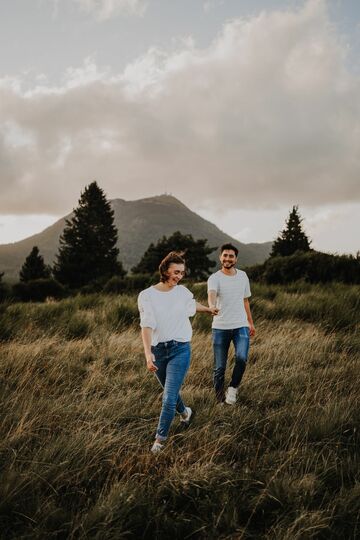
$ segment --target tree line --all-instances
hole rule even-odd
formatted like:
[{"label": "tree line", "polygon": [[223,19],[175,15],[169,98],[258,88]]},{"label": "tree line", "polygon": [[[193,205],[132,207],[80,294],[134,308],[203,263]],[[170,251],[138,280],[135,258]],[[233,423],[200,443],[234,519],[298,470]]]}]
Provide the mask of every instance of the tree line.
[{"label": "tree line", "polygon": [[297,206],[293,206],[284,228],[273,243],[269,258],[264,263],[247,268],[247,273],[252,280],[263,282],[267,284],[286,284],[301,280],[310,283],[320,283],[339,282],[351,284],[360,284],[360,252],[356,256],[350,255],[338,255],[319,252],[311,248],[311,241],[303,230],[301,217]]},{"label": "tree line", "polygon": [[93,292],[101,289],[107,292],[122,292],[126,290],[137,290],[148,285],[157,271],[160,260],[171,250],[186,252],[187,266],[187,277],[199,281],[206,279],[216,263],[208,258],[217,247],[208,247],[206,239],[194,239],[191,234],[184,235],[178,230],[169,237],[163,236],[156,244],[151,243],[136,266],[131,269],[131,275],[126,272],[119,258],[119,249],[117,248],[118,232],[114,223],[114,212],[102,189],[95,180],[84,189],[70,219],[66,220],[64,229],[60,237],[58,251],[53,266],[47,265],[39,251],[38,246],[34,246],[23,264],[19,274],[20,281],[12,287],[14,295],[24,300],[39,300],[49,297],[58,297],[74,291]]},{"label": "tree line", "polygon": [[[137,291],[149,285],[155,278],[159,262],[168,252],[173,250],[185,252],[187,263],[187,277],[193,280],[200,281],[206,280],[216,263],[208,257],[218,248],[207,246],[207,239],[194,239],[191,234],[184,235],[178,230],[169,237],[164,236],[156,243],[151,243],[136,266],[132,268],[130,274],[126,272],[119,258],[119,251],[117,247],[118,233],[114,223],[114,212],[102,189],[94,181],[86,187],[81,196],[71,218],[67,220],[59,242],[59,249],[53,266],[46,265],[36,245],[26,258],[19,274],[20,281],[13,286],[13,295],[23,300],[42,300],[49,296],[56,298],[75,291],[92,292],[101,290],[108,293],[119,293],[127,291]],[[333,255],[317,252],[311,248],[311,241],[303,230],[301,217],[297,206],[293,206],[283,229],[273,243],[269,258],[263,263],[245,269],[252,280],[268,283],[288,283],[298,280],[308,281],[314,283],[336,281],[347,283],[360,283],[360,255]],[[6,295],[6,289],[2,281],[3,273],[0,272],[0,302]]]}]

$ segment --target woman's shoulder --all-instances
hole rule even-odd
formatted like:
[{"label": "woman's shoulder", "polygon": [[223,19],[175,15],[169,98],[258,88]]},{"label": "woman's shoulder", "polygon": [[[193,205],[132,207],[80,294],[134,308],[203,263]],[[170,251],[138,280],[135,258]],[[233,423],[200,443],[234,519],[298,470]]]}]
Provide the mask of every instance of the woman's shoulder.
[{"label": "woman's shoulder", "polygon": [[153,288],[152,286],[149,287],[143,290],[139,293],[138,298],[139,300],[149,298],[150,295]]},{"label": "woman's shoulder", "polygon": [[177,285],[177,289],[181,295],[188,297],[192,297],[193,295],[193,294],[188,288],[183,285]]}]

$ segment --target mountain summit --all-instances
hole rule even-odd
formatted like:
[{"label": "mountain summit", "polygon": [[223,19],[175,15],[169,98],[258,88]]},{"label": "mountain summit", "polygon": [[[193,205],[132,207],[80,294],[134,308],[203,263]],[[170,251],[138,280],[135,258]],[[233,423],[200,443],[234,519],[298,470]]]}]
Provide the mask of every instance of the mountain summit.
[{"label": "mountain summit", "polygon": [[[244,266],[263,262],[268,257],[271,247],[271,242],[246,244],[239,242],[223,232],[213,224],[192,211],[172,195],[164,194],[162,195],[131,201],[120,199],[114,199],[110,201],[114,211],[114,221],[118,231],[118,245],[120,252],[120,258],[125,268],[129,269],[139,262],[143,254],[151,242],[155,243],[163,236],[169,236],[177,230],[184,234],[192,234],[195,239],[207,238],[209,247],[217,247],[226,242],[231,242],[239,248],[239,265]],[[5,272],[4,279],[17,279],[19,270],[25,259],[34,245],[38,246],[41,253],[46,263],[52,264],[58,249],[59,239],[65,224],[65,220],[72,216],[69,214],[41,232],[18,242],[10,244],[0,245],[0,270]],[[210,257],[217,260],[217,252]]]}]

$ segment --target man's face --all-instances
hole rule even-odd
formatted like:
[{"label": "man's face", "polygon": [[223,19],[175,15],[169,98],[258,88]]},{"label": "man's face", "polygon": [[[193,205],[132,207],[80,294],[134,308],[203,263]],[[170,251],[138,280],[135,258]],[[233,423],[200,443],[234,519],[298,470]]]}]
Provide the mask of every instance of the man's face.
[{"label": "man's face", "polygon": [[223,268],[230,269],[236,265],[237,259],[235,252],[232,250],[225,250],[221,253],[220,257],[220,261]]}]

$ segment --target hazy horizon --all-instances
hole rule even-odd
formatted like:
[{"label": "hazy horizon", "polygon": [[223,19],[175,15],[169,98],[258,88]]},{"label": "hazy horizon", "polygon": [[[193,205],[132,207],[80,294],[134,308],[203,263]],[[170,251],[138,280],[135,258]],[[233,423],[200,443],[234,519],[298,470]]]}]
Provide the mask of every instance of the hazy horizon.
[{"label": "hazy horizon", "polygon": [[[31,216],[32,222],[39,226],[33,232],[19,237],[12,241],[0,243],[0,246],[12,244],[28,238],[34,235],[42,232],[53,225],[59,220],[64,218],[69,215],[76,206],[75,204],[73,209],[61,216]],[[261,241],[244,241],[234,236],[232,237],[243,244],[272,242],[275,238],[275,235],[273,238]],[[110,199],[111,201],[118,200],[124,200],[127,202],[134,202],[143,199],[143,198],[137,199],[124,199],[120,197]],[[144,198],[149,198],[167,196],[175,197],[172,193],[163,193],[161,194],[155,195]],[[304,226],[304,219],[303,222],[303,228],[311,241],[312,242],[311,247],[315,249],[311,236],[306,228],[306,221]],[[218,225],[206,217],[206,212],[196,212],[200,216],[214,224]],[[343,252],[336,252],[324,250],[323,251],[328,253],[349,254],[356,255],[356,251],[347,253]],[[288,217],[288,213],[282,225],[281,230],[286,226],[285,221]],[[220,227],[217,227],[222,231],[232,236],[231,234]],[[280,228],[276,236],[277,237],[280,232]],[[183,202],[176,197],[177,201]],[[299,209],[302,218],[301,209]],[[120,235],[122,231],[118,231]],[[43,220],[40,219],[43,217]]]}]

